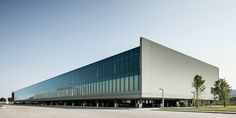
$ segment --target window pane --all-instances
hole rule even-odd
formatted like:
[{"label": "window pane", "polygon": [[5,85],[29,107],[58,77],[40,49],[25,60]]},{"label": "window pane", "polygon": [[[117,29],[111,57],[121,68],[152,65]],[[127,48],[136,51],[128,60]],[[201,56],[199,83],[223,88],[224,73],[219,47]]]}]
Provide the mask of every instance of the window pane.
[{"label": "window pane", "polygon": [[94,83],[94,90],[93,90],[95,95],[96,93],[97,95],[97,89],[96,91],[97,87],[97,83]]},{"label": "window pane", "polygon": [[100,82],[97,82],[97,94],[100,94],[100,88],[101,90],[100,86]]},{"label": "window pane", "polygon": [[102,94],[102,88],[103,90],[102,82],[99,82],[99,93]]},{"label": "window pane", "polygon": [[102,82],[103,88],[103,93],[102,91],[103,95],[106,91],[105,92],[106,88],[105,90],[106,84],[106,82],[104,81]]},{"label": "window pane", "polygon": [[135,75],[134,78],[134,90],[137,91],[139,90],[139,79],[138,75]]},{"label": "window pane", "polygon": [[116,88],[117,92],[120,92],[120,80],[119,77],[116,81],[117,85],[117,90]]},{"label": "window pane", "polygon": [[116,90],[116,79],[113,79],[113,91],[115,94]]},{"label": "window pane", "polygon": [[124,77],[122,77],[121,80],[121,85],[120,83],[121,87],[121,92],[124,92]]},{"label": "window pane", "polygon": [[128,92],[129,90],[129,78],[127,77],[125,77],[125,92]]},{"label": "window pane", "polygon": [[133,85],[134,81],[133,80],[133,76],[130,76],[129,79],[130,91],[133,91],[134,86]]},{"label": "window pane", "polygon": [[90,88],[90,83],[86,85],[89,85],[87,87],[88,89],[87,94],[90,94],[91,90],[90,92],[91,89]]},{"label": "window pane", "polygon": [[109,87],[109,80],[106,80],[106,93],[108,93]]},{"label": "window pane", "polygon": [[112,86],[113,88],[112,84],[112,80],[109,80],[109,93],[112,93]]}]

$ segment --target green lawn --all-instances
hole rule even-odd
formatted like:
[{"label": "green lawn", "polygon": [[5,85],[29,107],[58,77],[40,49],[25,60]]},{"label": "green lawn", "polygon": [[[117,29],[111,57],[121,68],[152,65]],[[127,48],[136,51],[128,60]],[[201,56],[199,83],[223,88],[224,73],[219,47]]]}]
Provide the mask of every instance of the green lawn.
[{"label": "green lawn", "polygon": [[227,111],[236,112],[236,106],[228,106],[225,108],[222,106],[217,106],[215,107],[199,107],[198,109],[195,107],[186,107],[176,108],[176,110],[189,110],[192,111],[190,110],[194,111],[192,110],[196,111],[194,110],[205,111]]}]

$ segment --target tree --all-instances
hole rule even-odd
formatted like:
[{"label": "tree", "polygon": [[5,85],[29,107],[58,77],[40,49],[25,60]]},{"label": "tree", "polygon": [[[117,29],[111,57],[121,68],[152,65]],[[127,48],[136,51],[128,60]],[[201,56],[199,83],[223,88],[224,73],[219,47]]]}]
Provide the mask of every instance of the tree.
[{"label": "tree", "polygon": [[12,97],[9,97],[8,100],[8,102],[12,102],[13,101]]},{"label": "tree", "polygon": [[6,102],[6,99],[2,97],[3,98],[0,98],[1,103],[2,102]]},{"label": "tree", "polygon": [[229,101],[231,89],[230,85],[229,85],[225,79],[220,79],[216,81],[215,80],[214,88],[215,86],[214,90],[219,97],[219,99],[222,103],[223,102],[224,107],[226,107],[228,101]]},{"label": "tree", "polygon": [[204,81],[200,75],[196,75],[193,80],[192,86],[194,87],[195,91],[193,92],[194,94],[194,98],[195,100],[194,101],[197,108],[199,107],[199,104],[200,98],[205,89],[205,84],[204,86],[205,80]]}]

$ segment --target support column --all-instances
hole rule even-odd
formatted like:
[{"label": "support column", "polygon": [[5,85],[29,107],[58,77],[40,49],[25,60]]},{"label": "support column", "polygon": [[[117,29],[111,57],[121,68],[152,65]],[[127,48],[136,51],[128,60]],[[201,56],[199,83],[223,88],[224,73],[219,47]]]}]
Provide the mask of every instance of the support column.
[{"label": "support column", "polygon": [[152,107],[155,107],[155,100],[153,100],[152,103]]},{"label": "support column", "polygon": [[114,106],[115,108],[118,107],[118,104],[116,100],[114,102]]},{"label": "support column", "polygon": [[63,101],[64,105],[65,107],[66,105],[65,101],[64,103]]},{"label": "support column", "polygon": [[99,107],[99,103],[100,102],[96,101],[96,107]]},{"label": "support column", "polygon": [[72,106],[74,106],[74,101],[72,101]]},{"label": "support column", "polygon": [[140,99],[136,101],[136,107],[138,108],[142,108],[143,107],[143,103],[142,99]]},{"label": "support column", "polygon": [[83,106],[84,108],[86,103],[84,102],[83,102]]}]

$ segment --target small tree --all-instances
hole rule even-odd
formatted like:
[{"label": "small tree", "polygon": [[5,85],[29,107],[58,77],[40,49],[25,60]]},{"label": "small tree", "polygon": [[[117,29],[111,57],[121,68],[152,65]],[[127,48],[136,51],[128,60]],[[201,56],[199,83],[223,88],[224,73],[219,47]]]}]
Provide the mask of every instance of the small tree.
[{"label": "small tree", "polygon": [[3,98],[0,98],[1,103],[2,102],[6,102],[6,99],[2,97]]},{"label": "small tree", "polygon": [[226,79],[220,79],[216,81],[215,80],[214,88],[215,86],[214,90],[219,97],[219,99],[222,103],[223,102],[224,107],[226,107],[227,103],[229,100],[230,96],[231,88],[227,82],[227,81],[224,80]]},{"label": "small tree", "polygon": [[205,89],[205,84],[204,86],[205,80],[204,81],[200,75],[196,75],[193,80],[192,86],[194,87],[195,91],[193,92],[194,94],[195,104],[198,109],[199,105],[200,98],[202,94]]},{"label": "small tree", "polygon": [[9,97],[8,100],[8,102],[12,102],[13,101],[12,97]]}]

